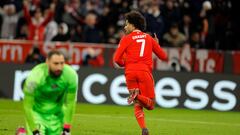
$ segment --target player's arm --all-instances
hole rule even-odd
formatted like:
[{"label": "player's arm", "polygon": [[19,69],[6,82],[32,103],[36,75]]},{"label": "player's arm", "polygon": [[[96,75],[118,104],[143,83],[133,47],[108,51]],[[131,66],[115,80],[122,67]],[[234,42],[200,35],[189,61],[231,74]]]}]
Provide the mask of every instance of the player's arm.
[{"label": "player's arm", "polygon": [[63,108],[64,110],[64,124],[63,126],[64,130],[68,130],[68,132],[69,132],[72,122],[73,115],[75,111],[75,109],[77,98],[78,82],[78,76],[76,72],[72,69],[72,71],[70,72],[68,77],[67,77],[69,85],[67,90],[66,99],[65,99]]},{"label": "player's arm", "polygon": [[39,82],[38,78],[36,78],[40,75],[37,74],[36,70],[33,69],[30,73],[26,81],[25,82],[23,92],[24,90],[24,99],[23,103],[25,114],[25,116],[26,120],[30,127],[31,131],[39,130],[38,129],[38,128],[34,121],[33,107],[34,103],[34,92],[37,88],[37,86]]},{"label": "player's arm", "polygon": [[123,37],[120,42],[116,51],[114,55],[113,61],[114,65],[116,68],[120,68],[124,67],[125,63],[124,62],[123,55],[125,51],[126,47],[127,49],[127,44],[128,42],[126,37]]},{"label": "player's arm", "polygon": [[158,42],[158,40],[156,36],[156,34],[153,35],[155,35],[154,39],[152,38],[151,37],[153,46],[153,51],[157,56],[159,59],[164,60],[166,61],[168,58],[166,53],[160,46]]}]

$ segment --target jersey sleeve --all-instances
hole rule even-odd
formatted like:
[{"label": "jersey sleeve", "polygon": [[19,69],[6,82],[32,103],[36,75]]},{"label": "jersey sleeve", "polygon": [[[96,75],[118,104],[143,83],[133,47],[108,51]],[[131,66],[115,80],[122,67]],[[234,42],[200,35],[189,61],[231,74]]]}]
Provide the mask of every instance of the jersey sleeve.
[{"label": "jersey sleeve", "polygon": [[78,82],[78,76],[76,72],[72,69],[71,68],[70,72],[67,77],[68,81],[68,86],[69,84],[67,91],[66,98],[64,102],[63,108],[64,112],[64,124],[71,125],[74,112],[75,112],[76,103],[77,99]]},{"label": "jersey sleeve", "polygon": [[124,55],[125,50],[127,47],[128,41],[126,37],[126,36],[122,38],[114,55],[113,61],[117,64],[122,67],[125,65],[123,57]]},{"label": "jersey sleeve", "polygon": [[166,53],[160,46],[153,38],[151,38],[153,46],[153,51],[157,56],[159,59],[164,60],[166,61],[168,58]]},{"label": "jersey sleeve", "polygon": [[24,92],[24,99],[23,103],[25,114],[26,120],[29,125],[31,130],[33,131],[38,128],[34,121],[33,107],[34,103],[34,92],[37,88],[39,83],[40,82],[39,77],[38,69],[33,69],[30,73],[25,82],[23,90]]}]

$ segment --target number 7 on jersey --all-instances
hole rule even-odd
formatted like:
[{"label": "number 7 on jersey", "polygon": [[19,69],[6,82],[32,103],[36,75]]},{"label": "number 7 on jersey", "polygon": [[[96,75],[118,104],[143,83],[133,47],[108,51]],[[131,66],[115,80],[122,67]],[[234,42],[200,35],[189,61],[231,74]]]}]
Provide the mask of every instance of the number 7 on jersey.
[{"label": "number 7 on jersey", "polygon": [[145,39],[139,39],[137,40],[136,41],[136,42],[141,43],[140,56],[141,57],[143,57],[145,46]]}]

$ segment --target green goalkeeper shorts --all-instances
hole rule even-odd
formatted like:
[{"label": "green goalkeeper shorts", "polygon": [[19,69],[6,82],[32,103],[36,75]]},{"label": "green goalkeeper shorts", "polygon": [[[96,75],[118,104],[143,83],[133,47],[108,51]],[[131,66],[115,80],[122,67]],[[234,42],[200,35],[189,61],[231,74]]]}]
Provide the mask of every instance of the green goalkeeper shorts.
[{"label": "green goalkeeper shorts", "polygon": [[[39,128],[40,134],[43,135],[60,135],[63,129],[63,113],[55,114],[41,114],[34,111],[33,110],[34,115],[34,119],[35,123]],[[27,135],[32,135],[32,131],[31,131],[29,126],[27,122],[26,124],[27,128]]]}]

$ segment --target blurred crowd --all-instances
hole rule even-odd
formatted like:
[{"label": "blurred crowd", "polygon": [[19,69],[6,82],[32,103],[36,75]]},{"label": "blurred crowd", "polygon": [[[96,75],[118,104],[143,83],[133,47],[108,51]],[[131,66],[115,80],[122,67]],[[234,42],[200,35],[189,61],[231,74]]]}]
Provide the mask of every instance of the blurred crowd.
[{"label": "blurred crowd", "polygon": [[146,17],[147,25],[146,32],[152,35],[152,34],[156,33],[162,46],[169,47],[181,47],[187,44],[194,48],[216,49],[223,50],[235,50],[240,48],[239,41],[237,36],[239,32],[238,25],[233,9],[234,4],[232,0],[153,0],[0,0],[0,33],[1,39],[23,39],[48,42],[49,41],[61,41],[80,42],[117,44],[124,33],[123,29],[124,23],[124,14],[132,10],[138,10]]}]

